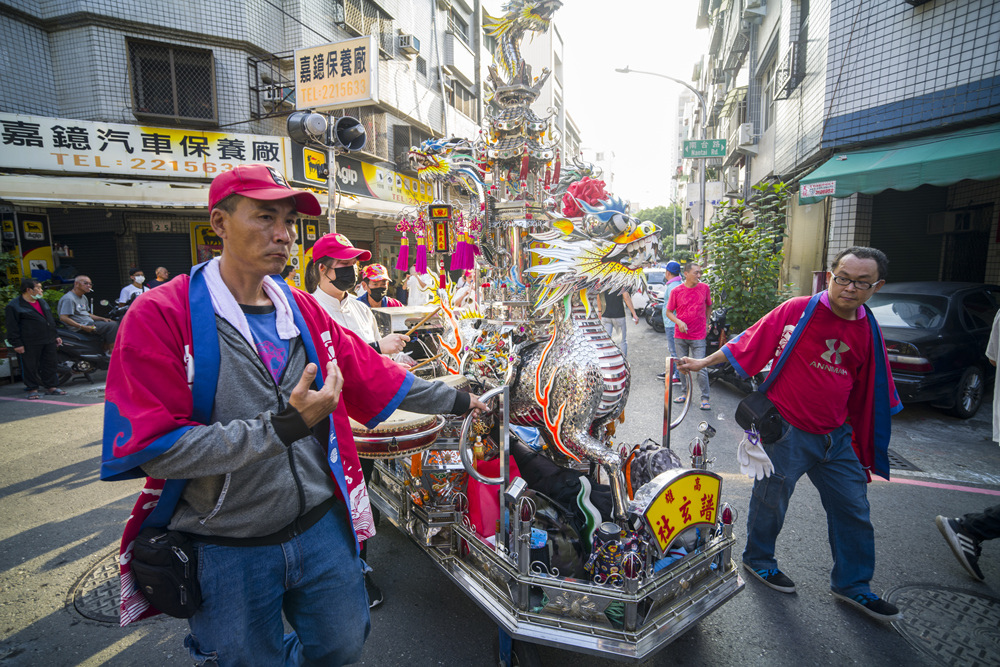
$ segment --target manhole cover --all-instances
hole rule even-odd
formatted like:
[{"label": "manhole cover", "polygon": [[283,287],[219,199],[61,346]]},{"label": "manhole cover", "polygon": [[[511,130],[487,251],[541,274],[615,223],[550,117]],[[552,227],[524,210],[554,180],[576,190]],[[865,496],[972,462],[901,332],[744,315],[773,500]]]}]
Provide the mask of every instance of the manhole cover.
[{"label": "manhole cover", "polygon": [[103,557],[78,580],[71,592],[74,607],[80,614],[89,619],[119,626],[120,585],[119,581],[118,548]]},{"label": "manhole cover", "polygon": [[887,593],[886,598],[903,611],[903,620],[892,623],[912,646],[946,665],[979,666],[1000,666],[1000,599],[962,590],[930,585],[897,587]]},{"label": "manhole cover", "polygon": [[888,451],[888,456],[890,464],[890,468],[893,470],[903,470],[920,472],[920,468],[913,464],[890,448]]}]

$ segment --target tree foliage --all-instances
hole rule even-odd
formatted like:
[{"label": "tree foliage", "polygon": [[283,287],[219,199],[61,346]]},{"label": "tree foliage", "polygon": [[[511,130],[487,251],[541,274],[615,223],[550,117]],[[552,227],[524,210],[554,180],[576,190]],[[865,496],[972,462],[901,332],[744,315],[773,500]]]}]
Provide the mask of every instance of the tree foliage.
[{"label": "tree foliage", "polygon": [[684,229],[683,222],[683,212],[679,205],[673,203],[669,206],[658,206],[641,210],[635,214],[638,219],[644,221],[648,220],[656,224],[659,229],[658,251],[660,259],[668,260],[673,258],[673,237],[678,233],[683,233]]},{"label": "tree foliage", "polygon": [[754,192],[749,200],[720,204],[704,234],[705,244],[703,260],[706,266],[704,278],[712,290],[713,300],[720,305],[730,307],[727,318],[733,332],[742,331],[789,297],[792,285],[780,283],[780,273],[783,260],[783,241],[785,237],[785,211],[790,192],[784,183],[753,185]]}]

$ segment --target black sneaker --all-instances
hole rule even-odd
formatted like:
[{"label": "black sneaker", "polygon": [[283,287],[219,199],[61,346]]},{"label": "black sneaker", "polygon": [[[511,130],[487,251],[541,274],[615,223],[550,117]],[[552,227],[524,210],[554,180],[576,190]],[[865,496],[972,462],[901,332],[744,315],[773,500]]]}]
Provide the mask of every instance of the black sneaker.
[{"label": "black sneaker", "polygon": [[833,596],[852,605],[869,616],[877,620],[885,622],[890,622],[902,619],[903,615],[896,606],[880,598],[876,595],[872,593],[861,593],[854,596],[848,596],[831,590]]},{"label": "black sneaker", "polygon": [[662,381],[665,380],[666,374],[665,372],[660,372],[656,377],[657,379]]},{"label": "black sneaker", "polygon": [[744,562],[743,567],[751,574],[766,585],[775,590],[785,593],[795,593],[796,590],[794,582],[777,568],[766,569],[756,569]]},{"label": "black sneaker", "polygon": [[372,609],[380,605],[384,599],[382,591],[374,582],[370,573],[365,573],[364,578],[365,587],[369,603],[369,608]]},{"label": "black sneaker", "polygon": [[972,577],[982,582],[985,578],[978,564],[981,551],[980,541],[973,537],[962,525],[960,520],[938,515],[935,520],[938,528],[946,540],[955,556]]}]

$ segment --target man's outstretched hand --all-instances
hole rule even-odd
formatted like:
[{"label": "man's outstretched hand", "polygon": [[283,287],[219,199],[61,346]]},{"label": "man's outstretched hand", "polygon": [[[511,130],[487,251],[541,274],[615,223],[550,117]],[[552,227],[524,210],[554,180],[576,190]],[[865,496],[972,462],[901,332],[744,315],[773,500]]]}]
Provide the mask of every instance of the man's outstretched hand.
[{"label": "man's outstretched hand", "polygon": [[296,386],[290,394],[289,402],[300,414],[309,429],[329,416],[338,406],[344,380],[338,366],[335,361],[330,361],[327,366],[326,381],[321,389],[315,390],[311,388],[316,378],[317,368],[315,363],[307,364]]}]

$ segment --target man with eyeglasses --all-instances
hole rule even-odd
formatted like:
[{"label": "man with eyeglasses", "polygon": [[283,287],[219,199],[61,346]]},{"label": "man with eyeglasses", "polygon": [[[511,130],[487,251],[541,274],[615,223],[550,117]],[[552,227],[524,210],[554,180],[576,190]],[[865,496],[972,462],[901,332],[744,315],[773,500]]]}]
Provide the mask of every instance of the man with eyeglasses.
[{"label": "man with eyeglasses", "polygon": [[91,312],[91,302],[85,295],[93,291],[93,284],[89,277],[81,275],[76,277],[73,288],[60,298],[57,308],[60,322],[69,329],[101,337],[107,351],[111,351],[114,345],[118,328],[118,322],[97,315]]},{"label": "man with eyeglasses", "polygon": [[834,563],[831,575],[831,593],[880,622],[902,618],[897,608],[870,591],[875,562],[874,535],[866,489],[872,472],[889,478],[888,446],[892,415],[902,409],[889,369],[882,334],[866,302],[885,282],[888,260],[879,249],[852,246],[835,257],[827,290],[811,297],[797,297],[785,302],[704,360],[683,358],[679,364],[681,372],[695,372],[708,365],[729,361],[743,377],[753,376],[774,359],[767,395],[783,419],[780,438],[769,444],[749,444],[761,464],[749,503],[747,545],[742,558],[745,569],[766,585],[783,593],[795,593],[795,583],[777,567],[774,551],[795,484],[806,473],[819,492],[826,512]]}]

